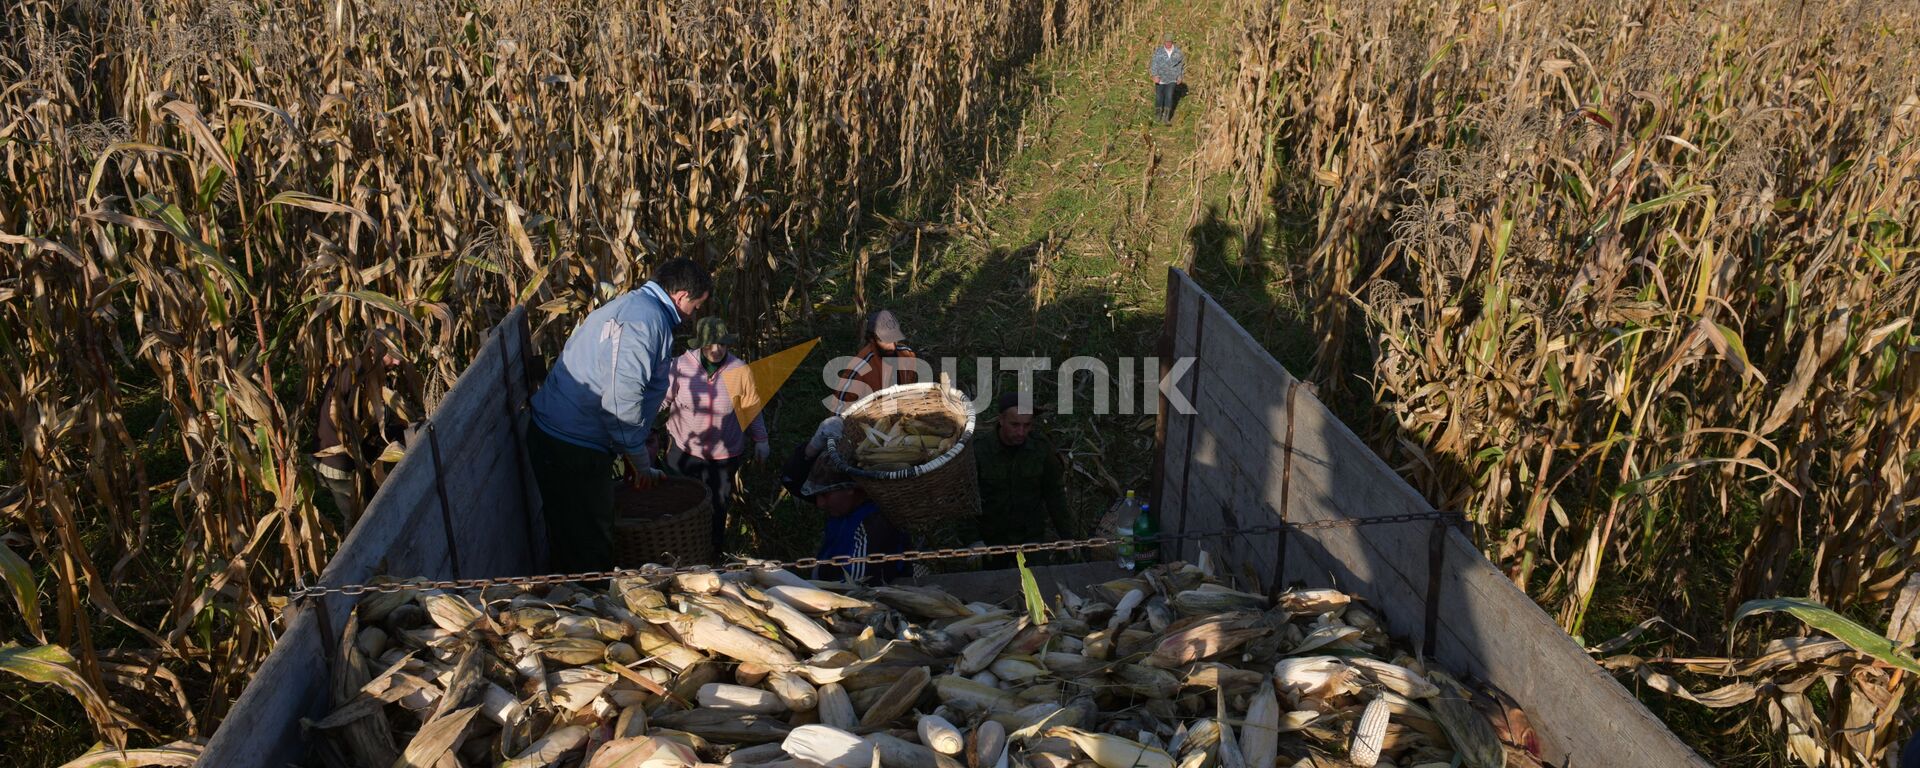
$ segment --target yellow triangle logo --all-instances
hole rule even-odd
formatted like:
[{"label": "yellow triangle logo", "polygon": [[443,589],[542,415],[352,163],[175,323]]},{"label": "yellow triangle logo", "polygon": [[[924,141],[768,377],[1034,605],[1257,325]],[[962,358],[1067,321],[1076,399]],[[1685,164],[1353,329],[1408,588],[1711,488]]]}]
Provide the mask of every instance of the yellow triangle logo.
[{"label": "yellow triangle logo", "polygon": [[748,364],[729,369],[721,374],[733,405],[739,423],[743,426],[751,424],[775,393],[789,378],[820,340],[816,338]]}]

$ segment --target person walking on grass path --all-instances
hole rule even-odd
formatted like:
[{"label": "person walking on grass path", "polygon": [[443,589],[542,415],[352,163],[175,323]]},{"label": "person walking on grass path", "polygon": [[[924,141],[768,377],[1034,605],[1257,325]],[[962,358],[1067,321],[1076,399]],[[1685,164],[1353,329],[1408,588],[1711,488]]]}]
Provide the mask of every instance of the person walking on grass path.
[{"label": "person walking on grass path", "polygon": [[1151,59],[1149,70],[1154,83],[1156,112],[1155,121],[1164,124],[1171,123],[1178,88],[1184,81],[1185,55],[1175,44],[1172,35],[1168,33],[1162,36],[1162,44],[1155,51]]},{"label": "person walking on grass path", "polygon": [[672,364],[670,384],[660,409],[667,414],[666,431],[672,441],[665,462],[678,474],[699,479],[706,485],[714,511],[713,543],[716,550],[723,549],[727,514],[739,470],[749,454],[748,441],[752,439],[751,456],[757,461],[766,461],[770,454],[768,430],[761,415],[755,414],[750,424],[742,426],[736,413],[730,380],[746,374],[747,364],[729,351],[738,341],[720,317],[699,318],[688,350]]},{"label": "person walking on grass path", "polygon": [[666,261],[641,288],[622,294],[589,313],[569,336],[551,373],[531,401],[531,427],[527,440],[528,454],[542,498],[551,569],[564,572],[605,570],[613,566],[614,487],[611,475],[616,456],[625,464],[624,475],[635,487],[650,488],[662,475],[653,465],[647,442],[652,423],[668,388],[674,329],[692,318],[712,293],[712,274],[687,258]]}]

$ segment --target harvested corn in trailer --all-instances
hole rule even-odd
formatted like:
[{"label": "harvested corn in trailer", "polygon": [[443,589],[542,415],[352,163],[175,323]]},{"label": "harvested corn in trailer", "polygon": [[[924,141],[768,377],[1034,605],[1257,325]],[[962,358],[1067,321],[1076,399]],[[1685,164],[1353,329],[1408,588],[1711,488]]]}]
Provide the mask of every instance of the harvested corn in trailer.
[{"label": "harvested corn in trailer", "polygon": [[1062,589],[1048,610],[968,602],[935,588],[893,586],[875,590],[796,579],[762,570],[715,577],[616,580],[604,591],[565,586],[383,594],[362,602],[338,645],[334,712],[309,726],[325,733],[315,764],[335,766],[452,765],[830,768],[1319,768],[1362,766],[1539,767],[1525,718],[1500,692],[1477,688],[1400,650],[1363,602],[1332,589],[1292,590],[1271,598],[1230,589],[1193,564],[1174,562],[1107,583]]}]

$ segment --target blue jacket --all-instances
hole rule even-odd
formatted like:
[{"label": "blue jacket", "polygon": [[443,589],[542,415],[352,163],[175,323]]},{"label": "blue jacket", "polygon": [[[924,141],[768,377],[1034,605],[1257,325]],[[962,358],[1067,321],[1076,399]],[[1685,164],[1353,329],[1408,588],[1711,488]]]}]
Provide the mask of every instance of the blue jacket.
[{"label": "blue jacket", "polygon": [[[815,557],[823,559],[844,555],[858,557],[906,552],[912,545],[904,532],[892,526],[879,514],[877,505],[869,500],[846,516],[827,518],[821,547]],[[856,583],[868,583],[870,578],[882,584],[913,575],[908,563],[885,563],[872,566],[857,562],[845,569],[830,565],[816,565],[809,578],[827,581],[841,581],[849,578]]]},{"label": "blue jacket", "polygon": [[645,455],[649,430],[668,387],[672,355],[673,329],[683,320],[670,298],[661,287],[650,281],[640,289],[625,293],[591,312],[568,339],[553,370],[531,401],[532,419],[543,431],[565,442],[605,452]]}]

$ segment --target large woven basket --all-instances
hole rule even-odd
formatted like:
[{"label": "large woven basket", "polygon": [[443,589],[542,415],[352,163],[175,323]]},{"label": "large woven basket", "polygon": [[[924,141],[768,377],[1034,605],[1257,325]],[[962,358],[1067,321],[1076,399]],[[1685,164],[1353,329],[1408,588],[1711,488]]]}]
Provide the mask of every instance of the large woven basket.
[{"label": "large woven basket", "polygon": [[[845,439],[830,438],[825,452],[834,468],[852,477],[894,525],[920,536],[935,537],[980,514],[976,472],[970,445],[976,423],[970,398],[951,386],[932,382],[893,386],[865,396],[843,411]],[[922,464],[895,471],[876,471],[858,468],[852,459],[864,426],[896,414],[945,419],[959,428],[953,447]]]},{"label": "large woven basket", "polygon": [[613,538],[616,567],[629,568],[651,563],[666,565],[711,563],[715,555],[712,534],[714,513],[705,484],[693,478],[668,476],[649,489],[635,489],[628,482],[616,481],[615,500],[616,515]]}]

